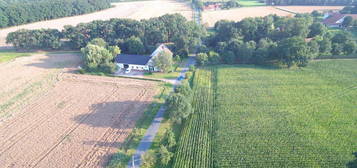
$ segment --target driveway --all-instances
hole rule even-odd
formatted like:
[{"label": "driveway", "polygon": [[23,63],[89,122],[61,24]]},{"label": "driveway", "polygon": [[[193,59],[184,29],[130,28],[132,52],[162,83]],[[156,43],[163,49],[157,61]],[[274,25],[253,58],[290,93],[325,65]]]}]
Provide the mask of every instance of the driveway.
[{"label": "driveway", "polygon": [[[128,168],[139,168],[142,163],[141,158],[141,156],[145,154],[150,148],[153,141],[160,127],[161,123],[161,122],[164,118],[164,114],[166,110],[165,106],[161,106],[161,107],[155,117],[140,143],[135,153],[132,158],[128,164]],[[189,57],[185,66],[182,70],[180,74],[177,78],[177,79],[172,82],[174,83],[173,90],[185,77],[185,75],[188,70],[190,65],[194,65],[196,63],[195,58],[196,57]]]}]

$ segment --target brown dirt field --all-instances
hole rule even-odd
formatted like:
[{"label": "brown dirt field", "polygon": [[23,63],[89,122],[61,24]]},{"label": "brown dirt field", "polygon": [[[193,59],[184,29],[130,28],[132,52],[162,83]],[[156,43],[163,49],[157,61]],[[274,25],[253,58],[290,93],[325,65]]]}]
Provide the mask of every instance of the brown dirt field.
[{"label": "brown dirt field", "polygon": [[[285,11],[280,10],[270,6],[264,6],[260,7],[253,7],[239,8],[228,10],[207,11],[203,12],[202,17],[203,23],[210,27],[213,27],[216,22],[220,20],[240,21],[241,20],[245,18],[252,17],[263,17],[271,14],[275,14],[279,16],[292,16],[294,15],[290,13]],[[297,13],[304,13],[311,12],[314,10],[334,10],[343,8],[340,6],[281,6],[278,8],[281,8],[296,12]]]},{"label": "brown dirt field", "polygon": [[62,29],[66,25],[76,25],[80,23],[86,23],[90,22],[94,20],[108,20],[112,18],[129,18],[138,20],[161,16],[165,14],[170,14],[179,13],[186,17],[187,19],[192,20],[192,13],[191,9],[189,5],[172,0],[151,0],[149,1],[126,2],[118,3],[113,3],[114,7],[112,8],[97,12],[78,16],[68,17],[52,20],[33,23],[25,25],[17,26],[9,28],[0,29],[0,46],[6,46],[5,41],[6,37],[8,33],[13,32],[20,29],[36,29],[43,28]]},{"label": "brown dirt field", "polygon": [[[41,167],[46,168],[51,167],[103,167],[108,159],[116,150],[129,134],[134,126],[137,119],[141,116],[148,105],[153,101],[153,97],[158,91],[156,82],[127,79],[72,74],[67,72],[77,66],[79,58],[73,54],[39,54],[34,56],[21,58],[6,64],[0,64],[0,79],[11,79],[6,83],[0,83],[0,88],[7,86],[0,94],[9,90],[14,92],[12,97],[4,98],[1,102],[0,106],[8,102],[17,101],[9,106],[12,108],[3,108],[0,114],[9,114],[1,116],[0,131],[0,167]],[[32,85],[39,82],[43,83],[36,89],[29,91],[28,96],[21,97],[23,85]]]}]

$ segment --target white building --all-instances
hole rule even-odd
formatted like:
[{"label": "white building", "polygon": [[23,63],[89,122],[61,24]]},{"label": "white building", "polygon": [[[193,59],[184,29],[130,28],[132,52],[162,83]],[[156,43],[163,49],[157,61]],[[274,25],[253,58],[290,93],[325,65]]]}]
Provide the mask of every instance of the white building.
[{"label": "white building", "polygon": [[149,56],[145,55],[135,55],[123,54],[119,54],[115,59],[115,61],[117,65],[120,69],[126,69],[140,71],[152,71],[156,72],[161,70],[153,65],[153,58],[159,55],[159,53],[164,52],[168,52],[172,54],[172,53],[168,48],[166,45],[162,44]]}]

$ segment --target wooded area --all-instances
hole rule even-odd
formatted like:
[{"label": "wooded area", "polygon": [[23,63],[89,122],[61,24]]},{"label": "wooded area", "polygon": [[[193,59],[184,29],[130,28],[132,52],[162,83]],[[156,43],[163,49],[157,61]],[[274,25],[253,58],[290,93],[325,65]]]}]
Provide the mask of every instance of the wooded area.
[{"label": "wooded area", "polygon": [[203,65],[206,64],[217,64],[222,63],[232,64],[236,63],[263,64],[281,64],[290,67],[295,65],[300,66],[306,66],[309,60],[319,57],[328,56],[349,55],[355,52],[357,46],[350,33],[345,31],[336,33],[328,32],[326,26],[308,14],[303,15],[299,14],[292,18],[272,15],[262,18],[248,18],[238,22],[220,21],[215,24],[215,34],[207,38],[205,44],[201,49],[201,54],[198,54],[198,62]]},{"label": "wooded area", "polygon": [[0,0],[0,28],[19,25],[39,21],[53,19],[62,17],[78,15],[92,12],[108,8],[110,7],[110,0],[50,0],[52,1],[44,0]]},{"label": "wooded area", "polygon": [[[176,54],[184,57],[188,55],[189,51],[193,51],[199,43],[201,38],[205,35],[206,31],[203,27],[192,22],[188,22],[184,17],[178,14],[166,15],[160,17],[147,20],[138,21],[129,19],[112,19],[108,21],[95,21],[85,24],[80,24],[76,26],[66,26],[62,32],[58,32],[57,30],[21,30],[9,34],[7,38],[7,43],[13,44],[16,48],[23,49],[57,49],[61,47],[56,44],[66,41],[63,45],[75,49],[79,49],[85,47],[87,43],[96,38],[103,38],[110,46],[119,46],[123,53],[132,54],[145,54],[150,53],[157,47],[156,45],[160,43],[170,43],[166,45]],[[41,44],[45,39],[48,44]]]}]

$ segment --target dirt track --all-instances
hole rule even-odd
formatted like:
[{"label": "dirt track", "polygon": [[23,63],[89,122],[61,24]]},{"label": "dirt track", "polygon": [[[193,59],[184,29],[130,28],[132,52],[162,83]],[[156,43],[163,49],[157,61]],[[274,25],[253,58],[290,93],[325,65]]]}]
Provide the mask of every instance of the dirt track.
[{"label": "dirt track", "polygon": [[[131,131],[136,121],[142,114],[149,103],[153,100],[153,96],[157,91],[155,82],[126,79],[102,77],[61,73],[75,67],[78,57],[72,54],[48,55],[40,54],[32,57],[25,57],[6,64],[0,64],[0,79],[5,79],[12,76],[5,73],[12,71],[15,77],[9,82],[15,84],[16,78],[24,85],[30,85],[34,83],[43,82],[37,89],[31,90],[28,96],[21,97],[22,93],[20,84],[8,86],[7,90],[12,90],[13,95],[1,100],[0,108],[4,103],[11,102],[15,96],[16,103],[2,109],[0,114],[7,113],[1,117],[0,130],[0,167],[98,167],[102,167],[108,158],[124,140]],[[53,67],[52,61],[57,62],[60,57],[67,57],[67,61],[71,60],[71,63],[63,64],[59,67]],[[37,60],[47,60],[41,63],[31,63]],[[19,73],[29,69],[29,73]],[[7,84],[0,83],[2,89]],[[14,65],[15,69],[11,70],[10,65]],[[5,91],[1,90],[0,95]],[[8,69],[2,68],[8,66]]]},{"label": "dirt track", "polygon": [[85,23],[90,22],[94,20],[108,20],[112,18],[129,18],[138,20],[161,16],[165,14],[170,14],[179,13],[191,20],[192,16],[192,12],[190,7],[184,3],[180,3],[173,0],[152,0],[148,1],[127,2],[117,3],[113,3],[114,7],[109,9],[89,14],[78,16],[69,17],[52,20],[33,23],[4,29],[0,29],[0,46],[6,46],[5,41],[6,37],[8,33],[13,32],[20,29],[36,29],[45,28],[62,29],[66,25],[76,25],[80,23]]},{"label": "dirt track", "polygon": [[[263,17],[271,14],[275,14],[279,16],[292,16],[294,15],[290,13],[285,11],[280,10],[270,6],[263,6],[261,7],[253,7],[239,8],[228,10],[207,11],[203,12],[202,16],[203,24],[205,24],[210,27],[214,26],[214,25],[217,21],[222,20],[239,21],[245,18],[252,17]],[[297,13],[309,13],[313,11],[314,10],[328,10],[330,9],[334,10],[338,9],[342,9],[344,7],[338,6],[282,6],[278,8],[281,8],[286,9],[290,11],[293,11]]]}]

